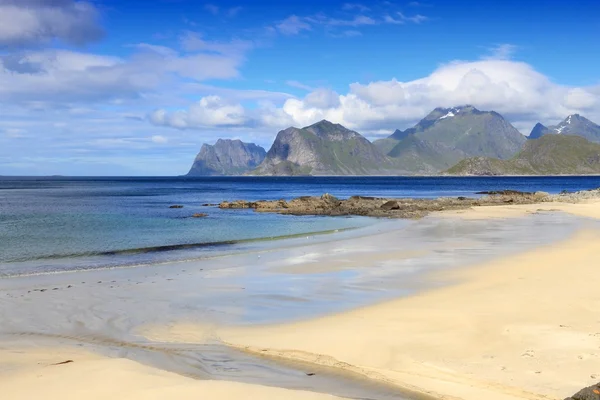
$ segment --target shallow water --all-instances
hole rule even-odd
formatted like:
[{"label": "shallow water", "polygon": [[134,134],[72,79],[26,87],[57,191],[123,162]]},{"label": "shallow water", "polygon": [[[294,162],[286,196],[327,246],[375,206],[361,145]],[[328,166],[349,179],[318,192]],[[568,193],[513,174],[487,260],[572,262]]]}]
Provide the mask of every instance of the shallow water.
[{"label": "shallow water", "polygon": [[[531,191],[540,190],[552,192],[600,187],[600,177],[501,177],[487,178],[325,177],[148,178],[20,178],[0,177],[0,276],[71,270],[155,264],[179,260],[193,260],[221,254],[242,251],[255,246],[243,241],[368,226],[375,220],[366,218],[295,217],[272,214],[256,214],[249,210],[221,210],[216,207],[203,207],[202,204],[238,199],[288,199],[303,195],[320,195],[327,192],[343,198],[353,195],[408,197],[469,196],[480,190],[513,189]],[[208,213],[207,218],[189,218],[196,212]],[[184,205],[183,209],[169,209],[174,204]]]}]

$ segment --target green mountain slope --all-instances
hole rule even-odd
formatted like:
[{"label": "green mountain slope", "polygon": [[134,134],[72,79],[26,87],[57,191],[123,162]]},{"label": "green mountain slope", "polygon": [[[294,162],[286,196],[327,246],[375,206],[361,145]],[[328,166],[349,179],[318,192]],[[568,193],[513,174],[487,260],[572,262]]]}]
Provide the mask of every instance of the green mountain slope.
[{"label": "green mountain slope", "polygon": [[291,127],[279,132],[264,161],[251,173],[259,175],[357,175],[390,174],[394,168],[393,163],[369,141],[359,134],[340,125],[324,120],[314,124],[300,129]]},{"label": "green mountain slope", "polygon": [[448,174],[457,175],[552,175],[571,174],[575,175],[600,174],[600,144],[592,143],[583,137],[567,135],[544,135],[538,139],[534,139],[527,141],[520,152],[514,157],[509,160],[504,160],[478,157],[465,159],[446,171]]}]

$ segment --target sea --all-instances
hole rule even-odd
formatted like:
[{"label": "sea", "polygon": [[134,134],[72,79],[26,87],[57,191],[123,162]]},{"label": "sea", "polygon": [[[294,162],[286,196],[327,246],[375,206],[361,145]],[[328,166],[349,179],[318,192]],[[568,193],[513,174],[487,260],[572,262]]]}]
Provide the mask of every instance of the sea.
[{"label": "sea", "polygon": [[[77,270],[132,267],[196,260],[254,250],[267,246],[285,246],[285,241],[299,237],[325,236],[369,227],[382,220],[364,217],[292,216],[266,213],[256,213],[252,210],[221,210],[215,204],[227,200],[291,199],[299,196],[329,193],[344,199],[353,195],[422,198],[476,196],[478,191],[499,190],[544,191],[552,193],[600,188],[600,176],[560,177],[362,177],[0,177],[0,278],[25,275],[59,273]],[[192,218],[193,213],[206,213],[206,218]],[[183,208],[169,208],[180,204]]]}]

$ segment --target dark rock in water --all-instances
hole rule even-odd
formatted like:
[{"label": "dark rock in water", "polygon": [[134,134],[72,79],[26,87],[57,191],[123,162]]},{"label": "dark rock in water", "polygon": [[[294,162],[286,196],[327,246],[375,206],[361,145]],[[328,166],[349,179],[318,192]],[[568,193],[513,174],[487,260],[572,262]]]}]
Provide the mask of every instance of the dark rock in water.
[{"label": "dark rock in water", "polygon": [[203,207],[207,207],[218,206],[218,204],[212,203],[206,203],[202,204]]},{"label": "dark rock in water", "polygon": [[208,215],[209,214],[201,213],[194,213],[192,216],[192,218],[198,218],[207,217]]},{"label": "dark rock in water", "polygon": [[597,384],[593,385],[583,389],[571,397],[566,398],[565,400],[600,400],[600,383]]},{"label": "dark rock in water", "polygon": [[388,201],[379,207],[382,209],[385,210],[396,210],[400,208],[400,206],[397,201],[395,201],[391,200],[393,201]]},{"label": "dark rock in water", "polygon": [[183,205],[172,205],[168,207],[171,209],[180,209],[184,207]]}]

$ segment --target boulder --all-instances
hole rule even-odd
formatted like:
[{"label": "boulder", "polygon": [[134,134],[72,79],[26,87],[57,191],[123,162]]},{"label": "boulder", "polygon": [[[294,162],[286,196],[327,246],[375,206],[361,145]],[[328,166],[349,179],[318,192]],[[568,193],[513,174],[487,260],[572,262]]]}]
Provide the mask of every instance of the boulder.
[{"label": "boulder", "polygon": [[400,209],[400,206],[398,202],[393,200],[390,200],[380,206],[381,209],[386,210],[396,210]]},{"label": "boulder", "polygon": [[209,215],[205,213],[194,213],[192,216],[192,218],[201,218],[206,217]]},{"label": "boulder", "polygon": [[600,400],[600,383],[593,385],[583,389],[578,392],[571,397],[566,398],[565,400]]},{"label": "boulder", "polygon": [[180,209],[184,207],[183,205],[172,205],[168,207],[171,209]]}]

